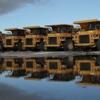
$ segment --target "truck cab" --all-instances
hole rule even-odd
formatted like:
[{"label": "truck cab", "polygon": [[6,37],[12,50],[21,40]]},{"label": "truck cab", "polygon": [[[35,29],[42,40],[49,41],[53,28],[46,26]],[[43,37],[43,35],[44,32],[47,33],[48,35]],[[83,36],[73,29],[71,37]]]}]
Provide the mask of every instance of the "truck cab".
[{"label": "truck cab", "polygon": [[44,46],[41,46],[45,48],[40,48],[40,50],[44,50],[42,49],[47,50],[51,50],[62,49],[62,47],[65,51],[69,51],[67,50],[72,51],[74,48],[72,38],[73,25],[63,24],[58,24],[54,25],[45,25],[45,27],[48,27],[50,31],[49,31],[47,36],[44,37]]},{"label": "truck cab", "polygon": [[47,33],[48,29],[44,27],[36,26],[28,26],[26,27],[22,27],[25,29],[30,31],[29,34],[28,33],[25,37],[25,39],[23,39],[23,49],[26,50],[30,50],[39,49],[40,45],[43,40],[43,37],[47,35]]}]

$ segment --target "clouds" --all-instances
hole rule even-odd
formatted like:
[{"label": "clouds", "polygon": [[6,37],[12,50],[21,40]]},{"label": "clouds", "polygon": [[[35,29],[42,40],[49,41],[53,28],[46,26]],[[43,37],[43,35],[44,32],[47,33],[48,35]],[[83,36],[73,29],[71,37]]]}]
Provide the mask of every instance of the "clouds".
[{"label": "clouds", "polygon": [[13,11],[24,7],[28,4],[32,4],[36,5],[37,4],[41,4],[41,3],[49,1],[50,0],[0,0],[0,15],[3,15]]}]

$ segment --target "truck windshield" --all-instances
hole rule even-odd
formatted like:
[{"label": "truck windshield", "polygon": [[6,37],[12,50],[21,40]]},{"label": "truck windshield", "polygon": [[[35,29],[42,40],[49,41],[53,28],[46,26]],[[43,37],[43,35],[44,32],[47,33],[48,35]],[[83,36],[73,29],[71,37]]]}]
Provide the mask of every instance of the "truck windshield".
[{"label": "truck windshield", "polygon": [[24,36],[24,31],[22,30],[16,30],[12,31],[13,36]]},{"label": "truck windshield", "polygon": [[89,25],[89,30],[91,30],[100,29],[100,22],[91,22]]},{"label": "truck windshield", "polygon": [[34,29],[34,35],[46,35],[46,30],[41,28],[42,29]]},{"label": "truck windshield", "polygon": [[70,26],[59,26],[57,32],[60,33],[71,33],[72,30]]}]

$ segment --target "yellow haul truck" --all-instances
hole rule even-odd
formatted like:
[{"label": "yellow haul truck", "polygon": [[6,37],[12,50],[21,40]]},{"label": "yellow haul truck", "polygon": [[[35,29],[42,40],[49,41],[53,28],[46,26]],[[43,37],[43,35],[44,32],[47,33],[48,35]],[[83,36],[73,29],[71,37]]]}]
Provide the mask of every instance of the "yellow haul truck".
[{"label": "yellow haul truck", "polygon": [[50,29],[47,36],[44,37],[44,42],[41,43],[41,45],[42,45],[40,49],[41,51],[46,50],[52,50],[59,49],[63,48],[65,51],[69,51],[67,50],[71,51],[75,48],[74,47],[72,39],[72,35],[73,27],[72,25],[64,24],[59,24],[55,25],[44,25]]},{"label": "yellow haul truck", "polygon": [[38,78],[42,78],[46,76],[47,72],[47,71],[48,70],[44,69],[44,65],[45,61],[44,63],[44,58],[25,58],[24,60],[24,64],[26,71],[27,75],[29,73],[31,73],[31,77]]},{"label": "yellow haul truck", "polygon": [[40,49],[38,48],[42,46],[43,45],[40,45],[43,40],[43,37],[47,35],[48,29],[44,27],[36,26],[26,26],[28,27],[24,27],[22,28],[26,29],[30,31],[29,35],[28,33],[23,40],[23,49],[25,50],[29,49],[28,50]]},{"label": "yellow haul truck", "polygon": [[83,48],[87,48],[87,47],[91,48],[95,48],[96,46],[97,50],[100,50],[100,21],[97,19],[91,19],[93,20],[88,20],[78,21],[72,22],[75,24],[79,24],[81,26],[81,30],[75,33],[73,36],[74,45],[77,47]]},{"label": "yellow haul truck", "polygon": [[46,58],[44,67],[47,71],[48,69],[48,75],[49,73],[50,77],[54,78],[53,77],[59,76],[59,79],[64,80],[68,80],[73,77],[73,72],[74,58],[72,57],[67,57],[63,58]]},{"label": "yellow haul truck", "polygon": [[7,33],[3,38],[3,47],[4,49],[15,50],[22,50],[22,42],[21,42],[23,38],[25,38],[26,31],[23,29],[13,28],[9,28],[4,30],[9,32],[10,30],[10,32],[7,36]]},{"label": "yellow haul truck", "polygon": [[76,82],[77,85],[92,86],[100,86],[100,74],[98,75],[94,75],[96,74],[92,75],[83,75],[81,78],[81,80]]},{"label": "yellow haul truck", "polygon": [[4,69],[14,72],[11,74],[16,76],[17,75],[23,75],[21,74],[25,75],[26,71],[26,70],[23,64],[23,59],[21,58],[4,58],[3,62],[3,66],[6,68]]},{"label": "yellow haul truck", "polygon": [[100,75],[100,56],[94,57],[86,57],[88,56],[80,58],[78,56],[78,59],[75,59],[75,64],[74,69],[75,73],[79,74],[80,75]]}]

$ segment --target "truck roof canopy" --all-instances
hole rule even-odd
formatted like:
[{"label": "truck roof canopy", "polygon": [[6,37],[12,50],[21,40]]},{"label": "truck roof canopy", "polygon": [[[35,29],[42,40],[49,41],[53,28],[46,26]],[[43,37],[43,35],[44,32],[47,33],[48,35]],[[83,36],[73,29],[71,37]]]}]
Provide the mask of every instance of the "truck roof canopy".
[{"label": "truck roof canopy", "polygon": [[53,25],[44,25],[47,27],[56,27],[65,25],[66,26],[72,26],[74,25],[66,24],[55,24]]},{"label": "truck roof canopy", "polygon": [[34,26],[27,26],[22,28],[27,29],[31,29],[42,28],[46,29],[46,27]]},{"label": "truck roof canopy", "polygon": [[84,20],[78,21],[74,21],[73,24],[86,24],[87,22],[87,24],[91,22],[100,22],[98,19],[92,19],[90,20]]},{"label": "truck roof canopy", "polygon": [[3,30],[8,31],[20,30],[25,30],[25,29],[13,28],[7,28]]}]

